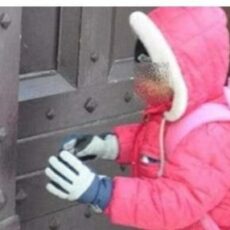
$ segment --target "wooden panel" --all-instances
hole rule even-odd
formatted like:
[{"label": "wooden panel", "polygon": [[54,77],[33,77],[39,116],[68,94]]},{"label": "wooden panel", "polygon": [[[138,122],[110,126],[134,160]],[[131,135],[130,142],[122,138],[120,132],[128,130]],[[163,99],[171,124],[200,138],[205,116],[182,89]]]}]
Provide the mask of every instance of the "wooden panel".
[{"label": "wooden panel", "polygon": [[18,216],[14,215],[16,216],[12,216],[0,222],[0,229],[3,230],[21,230]]},{"label": "wooden panel", "polygon": [[[30,175],[24,176],[19,177],[17,183],[17,204],[16,209],[19,216],[22,221],[29,220],[36,217],[42,216],[49,213],[69,207],[75,205],[76,202],[70,202],[62,200],[48,193],[45,188],[47,181],[47,177],[44,176],[43,171],[35,173]],[[87,163],[93,170],[100,174],[110,175],[121,175],[125,173],[121,170],[119,166],[115,166],[113,162],[107,161],[97,160],[99,161],[91,161]]]},{"label": "wooden panel", "polygon": [[59,40],[58,63],[58,72],[68,80],[71,84],[75,85],[77,80],[78,68],[79,45],[80,37],[81,12],[81,8],[77,7],[63,7],[62,9],[61,7],[60,23]]},{"label": "wooden panel", "polygon": [[17,183],[16,198],[17,196],[16,207],[16,211],[19,216],[21,221],[28,220],[37,216],[41,216],[56,210],[60,210],[69,206],[74,205],[70,203],[57,198],[48,193],[45,188],[47,179],[42,172],[34,175],[29,176],[18,179]]},{"label": "wooden panel", "polygon": [[19,89],[19,93],[18,98],[19,102],[23,101],[32,100],[36,98],[47,97],[53,95],[55,95],[68,92],[75,91],[75,88],[70,85],[61,75],[55,72],[56,73],[42,75],[41,77],[33,77],[33,73],[29,78],[24,80],[20,80]]},{"label": "wooden panel", "polygon": [[[72,206],[73,204],[59,199],[51,195],[45,190],[45,185],[48,180],[44,177],[43,170],[47,165],[47,161],[49,156],[57,153],[60,148],[62,141],[68,134],[77,133],[101,133],[110,130],[116,124],[132,122],[136,121],[140,114],[134,114],[130,116],[123,116],[118,118],[95,124],[89,124],[85,127],[64,131],[64,130],[59,133],[55,133],[34,138],[22,140],[18,144],[18,174],[30,173],[28,174],[18,176],[17,183],[17,196],[18,200],[17,205],[17,212],[20,216],[21,220],[25,221],[37,217]],[[99,160],[95,161],[89,161],[86,163],[98,173],[112,176],[115,175],[125,175],[130,172],[128,170],[122,171],[119,165],[112,161]],[[29,173],[30,172],[39,169],[40,171]]]},{"label": "wooden panel", "polygon": [[124,59],[114,62],[110,70],[110,73],[108,79],[109,82],[115,82],[126,81],[130,80],[134,78],[134,72],[135,64],[133,60],[134,59]]},{"label": "wooden panel", "polygon": [[[89,122],[116,116],[136,111],[141,108],[140,102],[136,100],[136,97],[132,96],[132,83],[128,82],[122,82],[115,84],[92,86],[86,88],[82,88],[74,92],[53,96],[21,102],[19,109],[19,119],[18,123],[19,127],[19,139],[39,134],[41,133],[54,131],[75,126]],[[95,104],[95,110],[90,113],[85,109],[86,105],[90,107]],[[129,93],[132,98],[127,100],[127,93]],[[52,110],[53,116],[48,116]]]},{"label": "wooden panel", "polygon": [[78,84],[79,86],[92,85],[96,83],[106,82],[108,74],[109,69],[110,47],[110,43],[112,31],[111,32],[112,12],[112,8],[83,8],[82,17],[81,35],[80,48],[79,71]]},{"label": "wooden panel", "polygon": [[20,42],[20,32],[21,8],[0,8],[1,21],[0,30],[0,106],[1,110],[0,115],[0,188],[1,192],[0,211],[0,229],[3,229],[5,223],[1,221],[11,216],[14,216],[15,196],[15,187],[16,149],[17,117],[18,101],[17,103],[18,85],[18,77]]},{"label": "wooden panel", "polygon": [[133,12],[138,10],[139,11],[148,12],[148,11],[153,8],[133,7],[119,7],[117,8],[116,9],[114,27],[113,43],[113,47],[112,51],[113,61],[117,59],[121,59],[131,57],[133,57],[134,51],[134,46],[136,38],[129,25],[129,15]]},{"label": "wooden panel", "polygon": [[17,171],[17,175],[21,175],[35,171],[43,169],[47,164],[47,160],[49,156],[58,152],[65,137],[75,133],[100,133],[104,132],[111,131],[113,126],[119,124],[126,123],[124,122],[130,123],[139,120],[140,113],[134,113],[127,116],[116,117],[115,119],[111,119],[93,123],[89,123],[85,126],[81,127],[73,127],[67,130],[61,130],[57,132],[45,134],[30,138],[23,139],[18,142],[18,148]]},{"label": "wooden panel", "polygon": [[[52,37],[48,42],[52,47],[52,53],[49,57],[55,58],[54,41],[59,50],[58,55],[57,71],[73,85],[77,82],[77,90],[66,85],[66,90],[58,91],[62,81],[55,82],[55,90],[49,90],[50,86],[54,86],[53,82],[54,77],[50,76],[46,79],[41,76],[34,80],[26,79],[21,83],[19,119],[17,173],[17,202],[16,209],[22,221],[22,230],[55,229],[54,218],[61,224],[57,228],[62,230],[79,229],[127,229],[129,228],[111,226],[105,218],[96,215],[86,220],[84,215],[86,208],[85,206],[63,201],[49,194],[45,189],[47,179],[42,172],[47,164],[48,157],[53,154],[57,154],[64,137],[72,133],[98,133],[109,130],[116,124],[136,121],[139,117],[139,110],[142,109],[142,105],[133,94],[131,78],[133,71],[133,64],[131,60],[115,63],[110,71],[111,62],[113,55],[117,58],[129,57],[133,48],[130,31],[121,31],[127,28],[121,18],[127,17],[122,12],[115,17],[115,8],[84,8],[81,12],[81,8],[61,8],[59,27],[58,9],[50,8],[52,21],[57,20],[57,22],[49,25],[52,35],[42,35]],[[128,171],[123,172],[115,162],[103,161],[93,161],[88,164],[99,173],[110,175],[126,175]],[[41,61],[35,60],[33,70],[30,62],[27,71],[47,70],[42,67],[37,69]],[[47,66],[55,66],[55,61],[50,59],[46,61]],[[47,82],[48,86],[44,87],[36,82]],[[59,45],[55,40],[59,28]],[[28,92],[28,87],[31,83],[36,92],[30,88]],[[129,12],[133,9],[124,9],[124,12]],[[92,111],[85,109],[95,106]],[[111,45],[114,40],[114,46]],[[59,93],[50,93],[55,91]]]},{"label": "wooden panel", "polygon": [[21,51],[21,55],[20,74],[24,73],[54,69],[56,68],[57,45],[58,25],[58,8],[53,8],[49,7],[45,8],[35,7],[30,7],[28,8],[24,7],[22,17],[22,34]]},{"label": "wooden panel", "polygon": [[[44,230],[48,229],[69,230],[100,230],[104,229],[117,230],[127,230],[132,228],[114,226],[116,225],[111,225],[107,219],[102,215],[98,215],[94,214],[89,218],[85,217],[85,213],[86,207],[80,206],[75,206],[70,208],[62,210],[58,212],[55,212],[49,215],[26,222],[24,222],[23,221],[21,230]],[[56,228],[54,227],[57,226]]]}]

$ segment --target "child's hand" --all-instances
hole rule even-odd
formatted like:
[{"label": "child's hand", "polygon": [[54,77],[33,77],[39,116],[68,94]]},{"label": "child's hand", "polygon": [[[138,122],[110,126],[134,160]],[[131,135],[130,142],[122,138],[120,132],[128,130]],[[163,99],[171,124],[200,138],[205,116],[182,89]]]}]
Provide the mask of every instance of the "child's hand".
[{"label": "child's hand", "polygon": [[71,152],[82,160],[92,159],[97,158],[112,160],[116,159],[118,154],[118,142],[116,136],[112,134],[107,134],[103,135],[90,135],[76,136],[66,141],[62,147],[62,149]]},{"label": "child's hand", "polygon": [[84,164],[76,157],[72,154],[66,151],[62,151],[58,157],[52,155],[49,159],[49,166],[45,170],[45,174],[50,180],[46,187],[49,192],[57,197],[71,201],[75,201],[76,200],[82,203],[92,204],[98,207],[103,210],[107,204],[110,199],[112,187],[112,183],[110,178],[106,177],[102,177],[98,175],[93,172]]}]

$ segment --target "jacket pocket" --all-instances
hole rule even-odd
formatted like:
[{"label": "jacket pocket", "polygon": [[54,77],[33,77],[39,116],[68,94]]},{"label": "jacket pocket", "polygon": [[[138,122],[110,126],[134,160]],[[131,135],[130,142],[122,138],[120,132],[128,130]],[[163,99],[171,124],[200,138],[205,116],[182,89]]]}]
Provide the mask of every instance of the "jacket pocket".
[{"label": "jacket pocket", "polygon": [[152,154],[150,153],[145,152],[141,152],[139,156],[138,163],[138,171],[139,176],[151,177],[152,178],[157,177],[157,173],[159,169],[160,163],[160,159]]}]

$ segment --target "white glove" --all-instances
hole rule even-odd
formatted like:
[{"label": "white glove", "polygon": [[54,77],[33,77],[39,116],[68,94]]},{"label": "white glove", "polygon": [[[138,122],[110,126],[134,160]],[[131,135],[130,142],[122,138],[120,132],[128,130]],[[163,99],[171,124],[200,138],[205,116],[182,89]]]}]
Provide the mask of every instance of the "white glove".
[{"label": "white glove", "polygon": [[49,159],[49,167],[45,168],[45,173],[51,181],[46,187],[49,192],[58,197],[62,199],[66,199],[70,201],[78,200],[87,190],[93,182],[96,176],[90,169],[79,160],[70,153],[66,151],[62,151],[58,157],[52,156]]},{"label": "white glove", "polygon": [[111,200],[112,192],[113,188],[112,181],[109,177],[105,176],[98,175],[93,172],[84,164],[76,157],[73,154],[66,151],[62,151],[58,157],[52,155],[49,159],[49,167],[45,168],[45,173],[50,181],[46,187],[49,192],[57,197],[71,201],[75,201],[76,200],[81,203],[89,204],[93,207],[98,211],[102,212],[106,207]]},{"label": "white glove", "polygon": [[78,157],[83,160],[87,159],[98,158],[110,160],[113,160],[117,158],[119,149],[117,137],[115,135],[111,134],[106,134],[108,135],[83,135],[85,136],[74,137],[66,142],[62,147],[63,150],[66,150],[72,153]]}]

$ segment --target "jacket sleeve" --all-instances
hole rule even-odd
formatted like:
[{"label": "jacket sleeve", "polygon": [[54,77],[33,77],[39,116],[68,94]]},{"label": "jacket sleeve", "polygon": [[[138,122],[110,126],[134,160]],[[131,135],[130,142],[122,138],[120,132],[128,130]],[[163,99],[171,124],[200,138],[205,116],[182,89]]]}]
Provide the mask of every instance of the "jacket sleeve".
[{"label": "jacket sleeve", "polygon": [[118,126],[113,129],[113,131],[117,137],[118,138],[119,148],[119,152],[118,156],[117,161],[119,164],[130,164],[132,156],[132,152],[134,145],[134,140],[138,131],[140,124],[136,123],[138,124],[131,124]]},{"label": "jacket sleeve", "polygon": [[208,124],[190,133],[181,143],[173,154],[168,159],[165,170],[165,176],[156,179],[115,177],[114,182],[114,188],[111,200],[105,212],[110,218],[113,223],[130,226],[142,229],[149,229],[153,230],[166,229],[177,229],[184,228],[202,219],[205,214],[213,209],[223,199],[230,187],[230,142],[229,137],[230,129],[229,124],[218,125],[216,124]]}]

